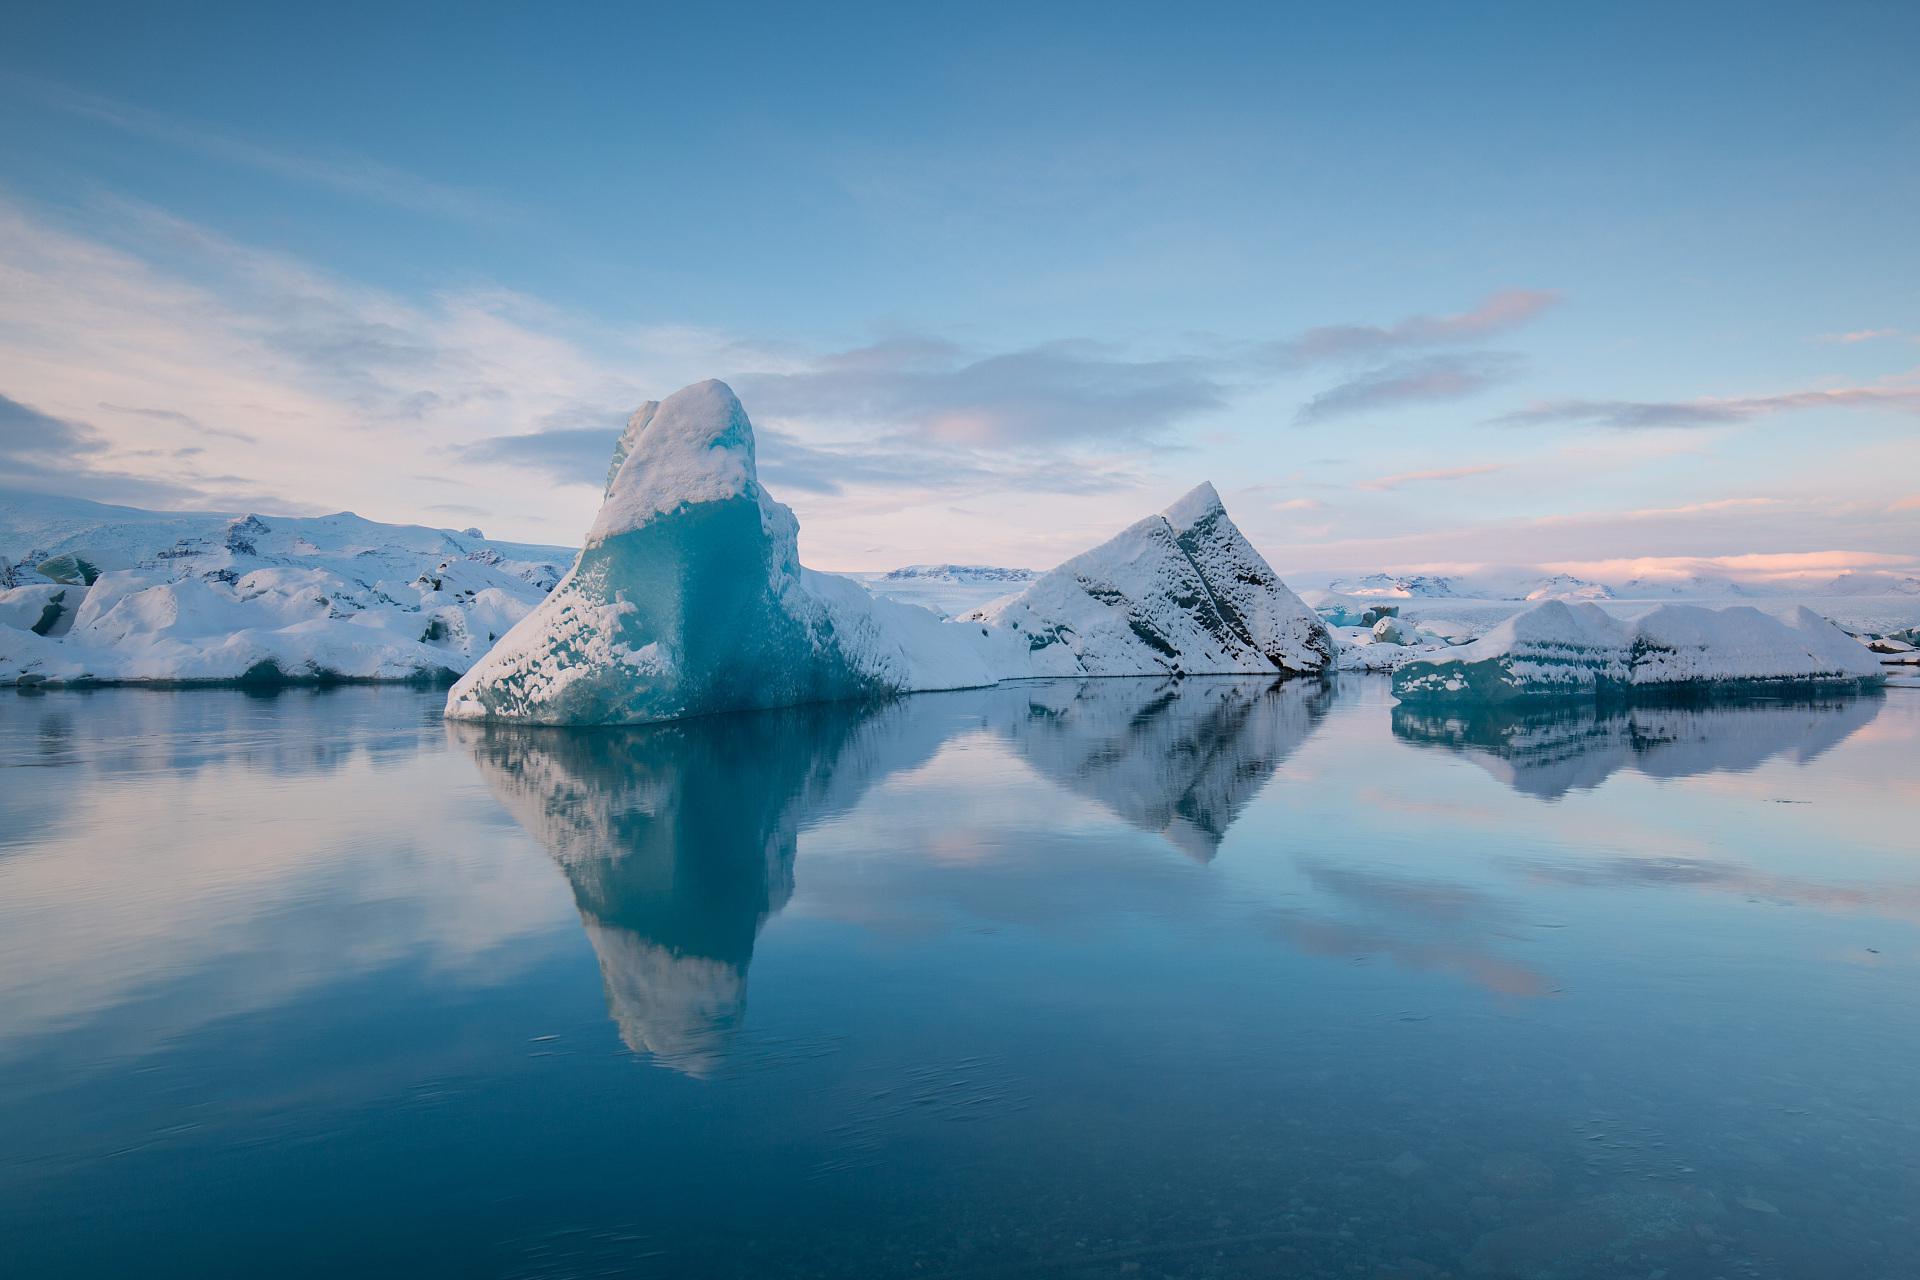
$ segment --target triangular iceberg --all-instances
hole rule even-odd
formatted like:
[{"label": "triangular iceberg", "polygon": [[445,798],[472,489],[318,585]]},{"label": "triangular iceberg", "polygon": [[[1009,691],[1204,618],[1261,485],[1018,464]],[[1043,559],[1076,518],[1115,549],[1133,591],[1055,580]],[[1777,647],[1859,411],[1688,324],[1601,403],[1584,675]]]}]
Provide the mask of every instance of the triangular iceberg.
[{"label": "triangular iceberg", "polygon": [[1281,674],[1319,671],[1329,667],[1335,650],[1329,631],[1319,617],[1281,582],[1231,521],[1211,484],[1203,483],[1158,515],[1141,520],[1112,539],[1048,572],[1019,594],[969,616],[1026,637],[1033,675]]}]

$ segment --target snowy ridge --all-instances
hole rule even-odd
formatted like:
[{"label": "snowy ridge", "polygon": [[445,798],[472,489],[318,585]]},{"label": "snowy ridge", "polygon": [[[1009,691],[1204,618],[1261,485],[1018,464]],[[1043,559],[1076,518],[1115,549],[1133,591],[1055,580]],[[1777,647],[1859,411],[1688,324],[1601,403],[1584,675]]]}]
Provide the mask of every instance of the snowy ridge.
[{"label": "snowy ridge", "polygon": [[1883,679],[1877,659],[1860,644],[1826,620],[1802,607],[1779,618],[1746,606],[1717,610],[1666,604],[1622,620],[1593,605],[1547,601],[1509,619],[1479,639],[1443,654],[1409,661],[1394,673],[1394,695],[1406,703],[1496,704],[1525,699],[1579,698],[1606,699],[1725,686],[1870,687]]},{"label": "snowy ridge", "polygon": [[1233,525],[1210,486],[1201,486],[1170,508],[1042,577],[988,615],[952,622],[905,602],[876,597],[852,579],[803,569],[797,558],[797,521],[759,483],[751,422],[730,388],[711,380],[688,387],[634,418],[615,451],[619,463],[579,561],[559,586],[452,689],[449,718],[549,724],[645,723],[719,711],[978,686],[1033,677],[1316,672],[1330,665],[1334,642],[1319,618],[1284,587]]},{"label": "snowy ridge", "polygon": [[452,531],[380,524],[348,513],[311,517],[155,512],[18,492],[0,503],[0,684],[448,679],[465,668],[532,608],[559,579],[567,550],[488,541],[478,530]]},{"label": "snowy ridge", "polygon": [[1333,656],[1333,642],[1323,622],[1279,581],[1232,524],[1211,485],[1203,483],[1160,514],[1137,522],[1118,536],[1048,572],[1019,595],[970,617],[1025,638],[1031,675],[1279,674],[1326,670]]},{"label": "snowy ridge", "polygon": [[1448,598],[1468,593],[1451,577],[1427,574],[1397,575],[1385,573],[1374,573],[1355,579],[1337,579],[1329,583],[1328,590],[1335,593],[1365,599]]},{"label": "snowy ridge", "polygon": [[1039,576],[1034,570],[993,566],[946,564],[919,564],[899,567],[879,575],[880,579],[890,582],[913,581],[934,581],[950,583],[1025,583]]}]

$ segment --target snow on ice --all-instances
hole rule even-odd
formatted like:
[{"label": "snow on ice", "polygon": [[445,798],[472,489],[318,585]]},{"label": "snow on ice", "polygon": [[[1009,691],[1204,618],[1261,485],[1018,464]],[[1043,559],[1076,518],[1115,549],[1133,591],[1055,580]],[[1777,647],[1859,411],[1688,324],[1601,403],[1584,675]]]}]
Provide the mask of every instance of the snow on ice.
[{"label": "snow on ice", "polygon": [[684,389],[636,417],[619,444],[617,471],[576,565],[558,587],[458,682],[448,697],[450,718],[549,724],[642,723],[721,711],[984,685],[1039,676],[1275,674],[1325,670],[1335,644],[1318,617],[1288,590],[1235,528],[1209,485],[1033,582],[1020,594],[966,619],[950,621],[917,606],[875,596],[849,578],[806,570],[797,560],[797,520],[759,485],[751,422],[729,387],[710,380]]},{"label": "snow on ice", "polygon": [[154,512],[28,493],[7,493],[0,503],[0,684],[149,683],[366,679],[393,680],[447,679],[465,669],[556,583],[569,552],[556,548],[491,542],[472,534],[371,522],[349,513],[313,518]]},{"label": "snow on ice", "polygon": [[1737,686],[1746,689],[1867,688],[1883,681],[1879,660],[1858,641],[1804,606],[1779,617],[1745,606],[1717,610],[1685,605],[1662,605],[1623,619],[1593,605],[1548,601],[1515,615],[1474,642],[1399,666],[1393,680],[1393,695],[1408,704],[1487,704],[1562,698],[1606,700]]}]

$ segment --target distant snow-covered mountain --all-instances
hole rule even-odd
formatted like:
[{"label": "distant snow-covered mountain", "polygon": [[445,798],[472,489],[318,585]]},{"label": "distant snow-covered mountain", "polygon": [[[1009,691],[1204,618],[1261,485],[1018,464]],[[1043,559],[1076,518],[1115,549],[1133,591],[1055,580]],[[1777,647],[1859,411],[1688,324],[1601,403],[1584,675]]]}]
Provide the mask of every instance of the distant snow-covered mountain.
[{"label": "distant snow-covered mountain", "polygon": [[1032,569],[940,563],[909,565],[882,572],[860,572],[849,574],[875,594],[917,605],[947,617],[958,617],[1023,589],[1040,575]]},{"label": "distant snow-covered mountain", "polygon": [[1450,598],[1466,594],[1460,588],[1461,584],[1452,577],[1426,574],[1396,575],[1385,573],[1374,573],[1358,578],[1336,579],[1329,583],[1328,590],[1339,594],[1363,598],[1403,599],[1412,598]]},{"label": "distant snow-covered mountain", "polygon": [[402,679],[439,678],[462,671],[555,586],[576,553],[566,548],[488,540],[476,528],[459,531],[379,523],[346,512],[312,518],[236,513],[151,511],[33,493],[0,491],[0,684],[58,680]]},{"label": "distant snow-covered mountain", "polygon": [[1837,596],[1890,595],[1920,596],[1920,577],[1878,572],[1848,572],[1835,577],[1822,588],[1822,594]]},{"label": "distant snow-covered mountain", "polygon": [[1674,577],[1638,577],[1616,585],[1613,590],[1616,598],[1634,600],[1661,599],[1709,599],[1746,598],[1775,594],[1763,587],[1722,576],[1696,574]]},{"label": "distant snow-covered mountain", "polygon": [[1000,583],[1015,584],[1030,582],[1039,575],[1031,569],[990,566],[950,564],[916,564],[893,569],[879,575],[879,580],[890,582]]},{"label": "distant snow-covered mountain", "polygon": [[1528,601],[1561,600],[1565,601],[1614,599],[1614,592],[1604,584],[1584,579],[1561,572],[1542,579],[1526,588],[1522,598]]}]

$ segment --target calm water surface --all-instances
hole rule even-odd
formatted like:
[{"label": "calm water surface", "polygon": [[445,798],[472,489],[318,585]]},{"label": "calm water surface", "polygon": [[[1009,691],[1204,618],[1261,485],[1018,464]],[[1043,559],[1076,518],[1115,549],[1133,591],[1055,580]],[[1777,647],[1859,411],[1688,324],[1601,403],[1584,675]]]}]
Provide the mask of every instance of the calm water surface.
[{"label": "calm water surface", "polygon": [[1613,717],[1471,722],[1396,714],[1381,681],[1337,685],[1216,681],[1049,684],[622,731],[488,731],[442,724],[438,694],[384,688],[282,693],[117,691],[0,697],[0,1268],[8,1276],[427,1276],[1913,1277],[1920,1269],[1920,690],[1827,704],[1648,709]]}]

